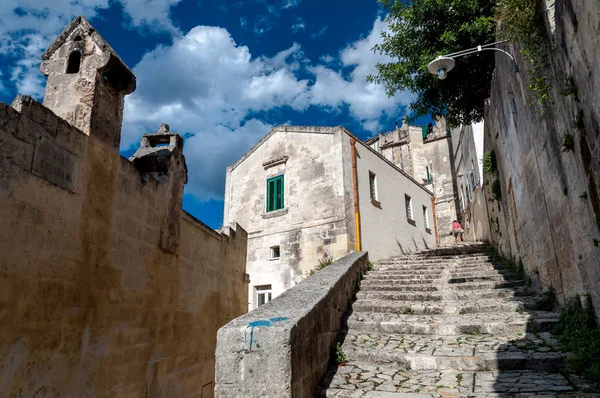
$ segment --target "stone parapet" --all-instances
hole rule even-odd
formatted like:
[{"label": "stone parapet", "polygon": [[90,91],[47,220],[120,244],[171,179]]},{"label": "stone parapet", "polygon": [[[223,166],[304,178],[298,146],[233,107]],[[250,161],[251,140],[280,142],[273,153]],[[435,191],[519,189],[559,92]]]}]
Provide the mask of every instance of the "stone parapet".
[{"label": "stone parapet", "polygon": [[349,306],[362,272],[367,269],[368,257],[367,252],[356,252],[343,257],[266,304],[247,314],[233,320],[219,330],[217,336],[215,397],[312,397],[321,378],[327,369],[332,345],[336,342],[342,323],[342,316]]}]

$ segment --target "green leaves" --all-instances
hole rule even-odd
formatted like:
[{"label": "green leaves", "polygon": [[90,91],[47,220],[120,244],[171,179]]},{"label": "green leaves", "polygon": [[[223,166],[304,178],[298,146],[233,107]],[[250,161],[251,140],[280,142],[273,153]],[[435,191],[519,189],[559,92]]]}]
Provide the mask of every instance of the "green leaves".
[{"label": "green leaves", "polygon": [[492,42],[495,40],[494,0],[413,0],[409,2],[402,0],[378,0],[388,11],[389,33],[382,34],[383,43],[374,47],[374,51],[380,52],[394,58],[394,62],[377,65],[377,75],[369,76],[368,81],[383,83],[389,96],[393,95],[397,92],[407,90],[417,94],[417,99],[409,106],[415,117],[436,114],[446,115],[448,123],[452,126],[461,123],[469,123],[483,119],[484,102],[489,96],[491,78],[494,67],[494,55],[491,51],[457,58],[454,70],[450,72],[445,80],[441,81],[427,71],[427,64],[437,56],[463,50]]}]

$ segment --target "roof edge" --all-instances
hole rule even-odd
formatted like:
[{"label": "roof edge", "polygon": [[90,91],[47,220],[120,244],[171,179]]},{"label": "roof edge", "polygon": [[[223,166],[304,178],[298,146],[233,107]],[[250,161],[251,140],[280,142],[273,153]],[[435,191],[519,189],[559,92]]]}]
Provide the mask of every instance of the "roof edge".
[{"label": "roof edge", "polygon": [[335,126],[331,127],[325,126],[306,126],[284,125],[279,125],[274,127],[252,147],[239,159],[234,164],[227,167],[227,169],[232,171],[236,168],[274,134],[278,132],[291,132],[298,133],[321,134],[333,134],[336,129],[343,128],[342,126]]}]

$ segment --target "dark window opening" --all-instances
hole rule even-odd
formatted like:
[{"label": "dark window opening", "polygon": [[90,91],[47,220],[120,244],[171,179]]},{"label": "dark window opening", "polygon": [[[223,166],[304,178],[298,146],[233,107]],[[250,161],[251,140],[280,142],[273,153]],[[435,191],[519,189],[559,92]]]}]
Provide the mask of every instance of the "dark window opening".
[{"label": "dark window opening", "polygon": [[274,246],[270,248],[270,259],[279,259],[280,257],[280,246]]},{"label": "dark window opening", "polygon": [[102,72],[102,77],[113,87],[118,91],[120,91],[126,88],[128,84],[128,75],[126,69],[122,66],[115,63],[109,69]]},{"label": "dark window opening", "polygon": [[69,56],[67,68],[66,73],[69,74],[73,74],[78,73],[80,69],[81,57],[81,53],[78,51],[73,51]]},{"label": "dark window opening", "polygon": [[370,198],[373,200],[377,200],[377,196],[376,179],[376,175],[373,173],[369,171],[369,182]]},{"label": "dark window opening", "polygon": [[75,41],[77,42],[82,41],[82,37],[78,35],[78,36],[75,37],[74,40]]}]

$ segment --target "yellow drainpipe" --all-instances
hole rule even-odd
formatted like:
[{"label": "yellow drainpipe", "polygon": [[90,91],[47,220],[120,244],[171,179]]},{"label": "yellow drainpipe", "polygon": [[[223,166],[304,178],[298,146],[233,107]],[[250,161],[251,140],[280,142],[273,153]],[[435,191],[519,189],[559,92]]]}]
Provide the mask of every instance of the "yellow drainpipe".
[{"label": "yellow drainpipe", "polygon": [[354,205],[355,215],[356,237],[356,251],[361,251],[361,237],[360,218],[360,214],[358,196],[358,184],[357,175],[356,152],[356,147],[355,149],[356,139],[353,137],[350,138],[351,148],[352,167],[353,181],[353,189]]}]

